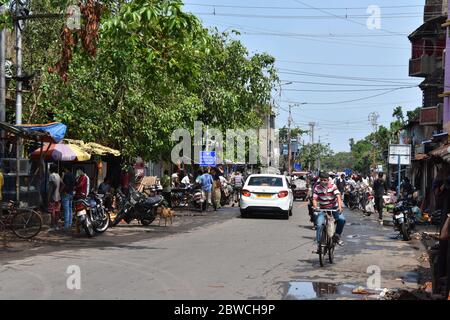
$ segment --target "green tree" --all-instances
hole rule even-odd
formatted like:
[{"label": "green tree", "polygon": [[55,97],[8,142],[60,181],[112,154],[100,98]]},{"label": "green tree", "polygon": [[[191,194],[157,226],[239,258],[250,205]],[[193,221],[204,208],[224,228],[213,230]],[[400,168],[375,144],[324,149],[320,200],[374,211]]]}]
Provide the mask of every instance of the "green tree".
[{"label": "green tree", "polygon": [[[183,12],[181,0],[144,0],[118,1],[103,2],[105,9],[101,17],[98,42],[95,56],[88,55],[80,43],[72,48],[73,52],[65,83],[58,74],[48,72],[49,67],[55,66],[59,60],[61,50],[64,46],[60,39],[60,32],[65,20],[39,21],[30,21],[25,32],[27,53],[25,57],[27,69],[36,71],[31,92],[26,98],[24,105],[24,118],[31,122],[61,121],[68,124],[68,137],[106,144],[121,150],[125,161],[130,161],[139,155],[148,160],[169,159],[173,144],[170,140],[171,133],[178,128],[193,130],[194,120],[201,120],[206,124],[220,129],[251,128],[259,127],[263,115],[269,111],[268,104],[272,87],[277,80],[273,57],[266,54],[250,55],[240,41],[230,39],[228,35],[206,30],[194,15]],[[37,11],[59,12],[65,5],[64,1],[35,0],[33,4]]]}]

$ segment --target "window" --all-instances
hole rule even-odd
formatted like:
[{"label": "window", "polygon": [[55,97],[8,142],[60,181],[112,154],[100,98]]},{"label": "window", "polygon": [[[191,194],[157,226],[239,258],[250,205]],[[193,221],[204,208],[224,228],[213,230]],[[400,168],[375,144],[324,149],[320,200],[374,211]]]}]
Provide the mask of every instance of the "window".
[{"label": "window", "polygon": [[283,182],[282,178],[276,177],[266,177],[262,176],[260,177],[251,177],[249,181],[248,186],[259,186],[278,187],[283,187]]},{"label": "window", "polygon": [[433,41],[429,39],[424,40],[425,52],[428,56],[432,56],[434,54],[435,50],[435,46]]},{"label": "window", "polygon": [[424,43],[422,39],[412,40],[412,59],[416,59],[422,56],[424,47]]}]

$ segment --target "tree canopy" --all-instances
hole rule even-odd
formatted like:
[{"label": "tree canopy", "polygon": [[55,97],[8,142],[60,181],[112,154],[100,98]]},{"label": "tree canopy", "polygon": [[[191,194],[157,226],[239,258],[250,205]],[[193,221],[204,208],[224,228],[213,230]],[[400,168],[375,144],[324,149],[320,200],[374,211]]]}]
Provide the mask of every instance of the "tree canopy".
[{"label": "tree canopy", "polygon": [[[196,119],[218,129],[255,128],[261,124],[261,115],[269,111],[270,92],[278,79],[274,65],[274,57],[264,53],[250,55],[245,47],[237,38],[237,34],[220,33],[216,30],[206,30],[194,15],[184,12],[181,0],[135,0],[129,1],[119,0],[104,2],[85,0],[84,4],[94,3],[102,6],[98,29],[98,38],[94,35],[87,41],[83,30],[70,32],[64,27],[65,19],[29,20],[23,32],[24,40],[24,70],[34,75],[30,92],[24,99],[24,120],[31,122],[60,121],[68,125],[68,137],[99,142],[121,150],[126,160],[132,161],[138,155],[147,160],[168,159],[173,144],[170,140],[171,133],[178,128],[185,128],[192,132]],[[61,13],[69,1],[45,0],[31,1],[31,11],[37,13],[48,12]],[[83,16],[83,23],[94,23],[95,18]]]}]

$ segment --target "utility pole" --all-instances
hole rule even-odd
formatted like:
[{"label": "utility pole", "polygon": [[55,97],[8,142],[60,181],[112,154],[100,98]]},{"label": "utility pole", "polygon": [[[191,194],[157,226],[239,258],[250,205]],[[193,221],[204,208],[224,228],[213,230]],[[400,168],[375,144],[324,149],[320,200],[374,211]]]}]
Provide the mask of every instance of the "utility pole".
[{"label": "utility pole", "polygon": [[374,135],[374,139],[375,140],[371,141],[372,145],[372,165],[375,169],[376,163],[376,149],[375,151],[376,143],[377,143],[375,134],[377,133],[378,129],[378,120],[380,116],[377,112],[372,112],[371,114],[370,112],[368,119],[372,126]]},{"label": "utility pole", "polygon": [[291,173],[291,113],[292,105],[289,105],[289,109],[288,126],[288,175],[292,174]]},{"label": "utility pole", "polygon": [[[0,32],[0,121],[3,122],[5,121],[6,107],[6,70],[5,66],[6,52],[6,29],[2,29]],[[3,14],[6,10],[3,4],[0,8],[0,14]]]},{"label": "utility pole", "polygon": [[292,158],[291,151],[291,131],[292,113],[292,107],[299,106],[299,104],[292,104],[294,105],[289,105],[289,109],[288,128],[288,171],[290,176],[292,170],[291,165]]},{"label": "utility pole", "polygon": [[[5,66],[6,56],[6,29],[2,29],[0,32],[0,122],[5,122],[6,118],[6,70]],[[1,139],[0,153],[2,158],[4,155],[4,141],[5,140]],[[0,14],[3,14],[6,10],[3,4],[0,8]],[[2,131],[2,139],[3,137],[4,131]]]},{"label": "utility pole", "polygon": [[[314,128],[316,124],[315,122],[311,122],[309,123],[310,129],[310,157],[309,157],[311,160],[311,152],[312,152],[311,148],[313,147],[314,143]],[[309,166],[308,170],[311,171],[311,162],[310,160],[308,164]]]},{"label": "utility pole", "polygon": [[21,19],[22,13],[22,2],[19,0],[15,0],[15,17],[19,19],[15,20],[14,28],[16,40],[16,75],[16,125],[22,125],[22,63],[22,30],[24,23]]},{"label": "utility pole", "polygon": [[318,145],[319,149],[318,160],[318,166],[317,166],[319,173],[321,170],[321,154],[320,150],[321,144],[321,138],[319,135],[319,142],[318,140],[319,146]]}]

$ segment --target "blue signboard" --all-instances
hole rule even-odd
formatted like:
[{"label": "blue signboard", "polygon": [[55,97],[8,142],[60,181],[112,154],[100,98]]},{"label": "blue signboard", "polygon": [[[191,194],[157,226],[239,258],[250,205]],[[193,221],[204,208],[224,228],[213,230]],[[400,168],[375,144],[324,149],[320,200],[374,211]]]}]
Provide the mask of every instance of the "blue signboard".
[{"label": "blue signboard", "polygon": [[288,146],[289,145],[285,144],[283,146],[283,155],[288,155],[289,150],[288,152]]},{"label": "blue signboard", "polygon": [[302,167],[300,163],[295,163],[294,165],[294,169],[297,171],[301,171],[302,169]]},{"label": "blue signboard", "polygon": [[347,176],[350,176],[353,172],[353,170],[351,169],[345,169],[344,171]]},{"label": "blue signboard", "polygon": [[212,166],[216,166],[216,152],[214,151],[200,151],[200,166],[203,167]]}]

